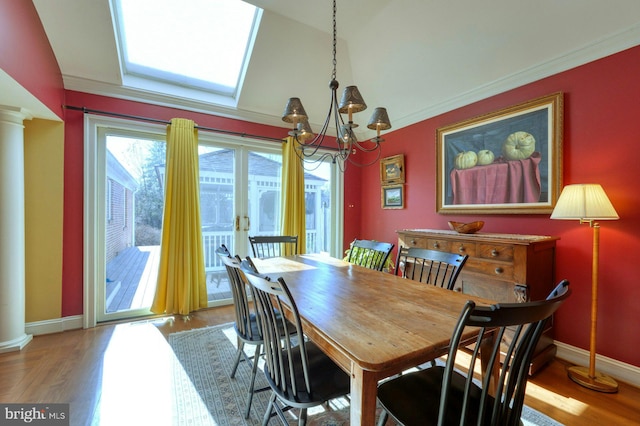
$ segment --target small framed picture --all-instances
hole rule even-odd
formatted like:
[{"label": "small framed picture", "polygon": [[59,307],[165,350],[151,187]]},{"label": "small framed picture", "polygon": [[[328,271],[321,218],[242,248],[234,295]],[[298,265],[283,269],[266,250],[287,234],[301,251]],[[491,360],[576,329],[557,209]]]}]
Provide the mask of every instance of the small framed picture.
[{"label": "small framed picture", "polygon": [[400,209],[404,208],[404,185],[393,185],[389,186],[382,186],[381,198],[382,208],[385,209]]},{"label": "small framed picture", "polygon": [[394,156],[381,159],[380,165],[381,185],[390,185],[404,183],[405,181],[404,157],[402,154]]}]

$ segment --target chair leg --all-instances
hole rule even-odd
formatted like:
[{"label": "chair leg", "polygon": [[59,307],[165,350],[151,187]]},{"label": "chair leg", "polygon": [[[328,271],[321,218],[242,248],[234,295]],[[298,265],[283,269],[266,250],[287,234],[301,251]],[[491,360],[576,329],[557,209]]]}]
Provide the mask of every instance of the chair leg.
[{"label": "chair leg", "polygon": [[236,359],[230,375],[231,378],[234,378],[236,371],[240,361],[243,354],[244,342],[238,339],[238,347],[236,357]]},{"label": "chair leg", "polygon": [[376,426],[384,426],[386,423],[388,418],[388,414],[384,408],[381,412],[378,422],[378,425]]},{"label": "chair leg", "polygon": [[271,416],[271,414],[274,408],[276,398],[276,394],[274,393],[273,392],[269,400],[269,404],[268,405],[263,419],[262,426],[267,426],[268,423]]},{"label": "chair leg", "polygon": [[302,408],[300,411],[298,426],[305,426],[307,423],[307,410],[306,408]]},{"label": "chair leg", "polygon": [[255,348],[255,354],[253,358],[252,364],[252,374],[249,389],[249,394],[245,414],[245,418],[249,418],[250,410],[255,390],[255,380],[257,372],[258,366],[258,358],[261,352],[261,345],[257,345]]}]

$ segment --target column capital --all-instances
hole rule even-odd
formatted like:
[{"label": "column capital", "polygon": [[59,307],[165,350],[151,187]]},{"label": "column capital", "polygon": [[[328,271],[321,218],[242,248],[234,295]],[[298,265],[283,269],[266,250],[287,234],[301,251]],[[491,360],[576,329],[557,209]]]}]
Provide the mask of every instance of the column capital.
[{"label": "column capital", "polygon": [[0,104],[0,121],[9,121],[16,124],[22,124],[24,120],[30,120],[34,118],[30,111],[24,108],[20,107],[14,107]]}]

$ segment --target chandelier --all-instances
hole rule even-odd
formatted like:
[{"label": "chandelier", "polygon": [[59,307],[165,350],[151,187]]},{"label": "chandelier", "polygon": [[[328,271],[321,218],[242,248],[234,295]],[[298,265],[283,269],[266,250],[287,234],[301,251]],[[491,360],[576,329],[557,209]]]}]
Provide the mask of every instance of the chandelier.
[{"label": "chandelier", "polygon": [[[292,130],[287,133],[293,137],[296,144],[295,152],[305,165],[311,165],[311,169],[318,167],[320,163],[331,157],[332,163],[337,163],[343,172],[348,162],[358,166],[366,166],[374,164],[380,158],[381,150],[380,143],[385,140],[380,136],[380,131],[390,129],[391,125],[386,109],[382,107],[376,107],[366,127],[377,132],[377,136],[367,141],[359,142],[353,130],[359,126],[353,122],[352,114],[365,110],[367,106],[356,86],[349,86],[345,88],[339,103],[337,93],[339,84],[336,78],[336,68],[337,64],[336,55],[337,38],[336,11],[336,0],[333,0],[333,68],[329,85],[331,93],[331,99],[326,119],[319,133],[315,136],[311,129],[306,112],[299,98],[295,97],[288,99],[282,118],[283,122],[292,123]],[[335,146],[325,146],[324,142],[331,120],[336,128]],[[374,152],[378,155],[372,160],[367,162],[360,162],[352,156],[358,151],[367,153]],[[346,124],[341,114],[347,114],[348,118]],[[320,148],[325,148],[330,151],[319,153]],[[366,159],[372,158],[367,154]],[[334,137],[328,137],[329,141]]]}]

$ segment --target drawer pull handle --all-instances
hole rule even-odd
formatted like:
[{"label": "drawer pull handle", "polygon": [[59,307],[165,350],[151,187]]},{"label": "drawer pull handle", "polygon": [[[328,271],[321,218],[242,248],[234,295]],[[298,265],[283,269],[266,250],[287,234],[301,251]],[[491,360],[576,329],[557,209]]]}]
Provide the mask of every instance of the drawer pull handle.
[{"label": "drawer pull handle", "polygon": [[416,241],[417,240],[413,239],[409,242],[413,245],[416,245]]},{"label": "drawer pull handle", "polygon": [[496,257],[498,257],[499,253],[498,250],[494,249],[491,252],[491,256]]},{"label": "drawer pull handle", "polygon": [[439,248],[439,243],[437,242],[436,241],[433,245],[434,248]]},{"label": "drawer pull handle", "polygon": [[458,250],[460,253],[464,253],[466,250],[464,246],[462,245],[460,245]]},{"label": "drawer pull handle", "polygon": [[499,267],[498,267],[495,269],[495,273],[498,274],[502,274],[504,272],[503,268]]}]

